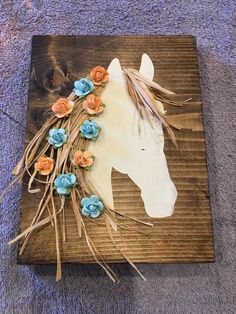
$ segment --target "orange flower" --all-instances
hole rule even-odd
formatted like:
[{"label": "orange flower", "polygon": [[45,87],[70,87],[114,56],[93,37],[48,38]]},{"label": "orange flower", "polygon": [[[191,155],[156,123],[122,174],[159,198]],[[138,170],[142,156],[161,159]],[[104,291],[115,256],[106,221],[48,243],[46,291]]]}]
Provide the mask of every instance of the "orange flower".
[{"label": "orange flower", "polygon": [[48,175],[53,169],[54,165],[54,161],[53,159],[49,157],[41,156],[34,165],[36,171],[37,171],[42,175]]},{"label": "orange flower", "polygon": [[109,75],[106,69],[100,66],[97,66],[93,68],[90,73],[90,77],[94,84],[97,85],[101,85],[102,83],[106,83],[108,80]]},{"label": "orange flower", "polygon": [[86,100],[84,100],[83,104],[83,108],[86,109],[89,114],[98,114],[102,112],[103,112],[104,109],[101,102],[100,98],[92,94],[91,94],[87,96]]},{"label": "orange flower", "polygon": [[52,107],[52,110],[58,118],[61,118],[71,113],[73,109],[74,103],[74,102],[69,100],[65,98],[59,98],[54,104]]},{"label": "orange flower", "polygon": [[85,152],[80,151],[76,151],[73,159],[72,162],[75,166],[79,166],[84,168],[92,166],[94,161],[93,158],[92,154],[88,151],[83,151]]}]

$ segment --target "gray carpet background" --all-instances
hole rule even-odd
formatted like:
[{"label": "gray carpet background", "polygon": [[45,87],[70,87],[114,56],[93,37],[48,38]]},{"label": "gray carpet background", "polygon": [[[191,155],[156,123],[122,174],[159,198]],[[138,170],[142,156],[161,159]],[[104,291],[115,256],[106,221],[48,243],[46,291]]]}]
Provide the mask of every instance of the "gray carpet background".
[{"label": "gray carpet background", "polygon": [[203,105],[207,144],[211,199],[215,238],[216,263],[211,264],[167,265],[140,265],[140,269],[148,280],[144,282],[128,265],[117,265],[113,267],[122,280],[115,286],[97,266],[69,265],[63,267],[63,280],[59,283],[55,283],[55,266],[16,266],[16,247],[8,247],[7,242],[16,234],[19,220],[18,207],[21,195],[19,187],[14,188],[5,198],[0,210],[0,313],[64,313],[68,314],[79,313],[153,314],[158,313],[168,314],[177,313],[236,313],[236,239],[235,138],[235,90],[236,33],[235,8],[235,0],[177,0],[173,1],[125,0],[114,1],[110,0],[65,1],[27,0],[11,1],[1,0],[0,7],[0,109],[0,186],[2,190],[12,179],[11,170],[22,155],[26,118],[28,85],[32,34],[39,34],[172,34],[190,34],[196,36],[198,45]]}]

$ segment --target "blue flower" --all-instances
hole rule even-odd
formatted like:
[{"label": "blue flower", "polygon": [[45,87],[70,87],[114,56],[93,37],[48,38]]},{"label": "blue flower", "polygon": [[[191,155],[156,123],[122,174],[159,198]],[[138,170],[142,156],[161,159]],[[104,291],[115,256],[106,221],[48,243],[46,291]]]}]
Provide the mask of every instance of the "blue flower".
[{"label": "blue flower", "polygon": [[80,125],[80,130],[83,136],[84,137],[90,140],[94,140],[98,137],[100,130],[100,129],[96,121],[90,120],[85,120],[81,126]]},{"label": "blue flower", "polygon": [[55,128],[54,128],[49,131],[49,136],[48,141],[52,146],[53,144],[54,148],[58,148],[60,147],[66,142],[67,138],[66,130],[62,128],[57,129]]},{"label": "blue flower", "polygon": [[62,174],[58,175],[56,179],[55,178],[54,183],[57,193],[61,195],[68,195],[70,192],[71,188],[75,187],[77,180],[76,176],[74,174],[70,173],[68,174]]},{"label": "blue flower", "polygon": [[75,94],[80,97],[82,97],[88,94],[93,90],[94,86],[94,84],[89,80],[85,78],[83,78],[79,80],[74,82],[75,89],[74,90]]},{"label": "blue flower", "polygon": [[98,196],[94,195],[91,196],[87,198],[83,198],[81,201],[82,209],[82,214],[85,216],[93,218],[97,218],[101,213],[103,211],[104,207],[103,203],[101,202]]}]

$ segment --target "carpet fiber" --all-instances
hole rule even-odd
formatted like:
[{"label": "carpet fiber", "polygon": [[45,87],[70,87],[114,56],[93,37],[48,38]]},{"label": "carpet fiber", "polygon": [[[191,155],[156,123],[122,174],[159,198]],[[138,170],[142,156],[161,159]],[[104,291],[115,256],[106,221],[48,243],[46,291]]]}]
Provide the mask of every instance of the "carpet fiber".
[{"label": "carpet fiber", "polygon": [[28,83],[30,63],[31,37],[35,34],[60,34],[64,35],[81,34],[188,34],[196,36],[199,52],[200,71],[210,185],[211,200],[215,238],[216,263],[210,264],[166,265],[140,265],[140,269],[148,280],[144,282],[128,265],[114,265],[114,269],[122,280],[116,285],[111,282],[98,266],[76,265],[63,266],[63,280],[59,283],[55,283],[55,266],[16,266],[16,247],[8,247],[7,243],[17,232],[19,217],[18,207],[21,195],[21,187],[16,187],[5,197],[0,213],[0,313],[109,313],[138,313],[143,314],[168,313],[236,313],[236,263],[235,174],[235,104],[232,99],[235,95],[235,21],[234,14],[236,7],[233,0],[212,1],[188,0],[165,1],[109,0],[66,1],[26,0],[2,0],[0,6],[0,27],[1,32],[0,57],[0,94],[1,106],[0,115],[1,127],[0,140],[1,190],[12,180],[11,171],[22,154],[26,119]]}]

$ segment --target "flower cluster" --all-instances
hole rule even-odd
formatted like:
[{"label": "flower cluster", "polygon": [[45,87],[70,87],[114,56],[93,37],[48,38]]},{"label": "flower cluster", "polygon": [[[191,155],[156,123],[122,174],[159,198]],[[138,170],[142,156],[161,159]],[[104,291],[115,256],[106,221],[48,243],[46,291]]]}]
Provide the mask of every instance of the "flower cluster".
[{"label": "flower cluster", "polygon": [[36,162],[35,162],[34,166],[36,171],[40,173],[40,174],[45,176],[50,174],[54,167],[54,160],[52,158],[45,156],[40,156]]},{"label": "flower cluster", "polygon": [[80,131],[83,137],[89,140],[96,140],[100,132],[100,129],[96,121],[92,120],[85,120],[81,126],[80,127]]},{"label": "flower cluster", "polygon": [[60,98],[53,104],[52,109],[52,110],[58,118],[62,118],[68,115],[72,112],[74,106],[74,102],[65,98]]},{"label": "flower cluster", "polygon": [[74,157],[72,161],[73,165],[83,168],[87,170],[88,170],[92,167],[95,157],[88,151],[81,151],[79,150],[75,152]]},{"label": "flower cluster", "polygon": [[54,148],[58,148],[62,146],[66,142],[67,138],[66,130],[62,128],[57,129],[55,128],[54,128],[49,131],[48,143],[49,142],[52,146],[53,144]]},{"label": "flower cluster", "polygon": [[89,80],[85,78],[83,78],[75,82],[74,85],[74,93],[79,97],[83,97],[87,95],[93,90],[94,86],[94,84]]},{"label": "flower cluster", "polygon": [[77,179],[75,175],[71,173],[67,174],[62,174],[58,175],[54,182],[55,188],[58,194],[63,195],[68,195],[70,192],[71,188],[75,187],[77,182]]},{"label": "flower cluster", "polygon": [[97,66],[93,68],[90,73],[90,77],[94,84],[95,85],[102,85],[102,84],[107,82],[108,80],[109,75],[106,69],[100,66]]},{"label": "flower cluster", "polygon": [[104,207],[103,203],[101,202],[98,196],[94,195],[91,196],[87,198],[83,198],[81,201],[82,209],[82,214],[85,216],[93,218],[97,218],[101,213],[103,211]]},{"label": "flower cluster", "polygon": [[[95,115],[103,112],[104,107],[101,102],[100,98],[92,94],[90,94],[93,90],[95,86],[100,86],[108,81],[109,75],[106,69],[100,66],[95,66],[90,72],[89,78],[82,78],[74,82],[74,94],[80,98],[87,97],[83,104],[83,108],[87,111],[88,114]],[[52,110],[57,118],[62,118],[69,115],[72,111],[74,106],[74,102],[66,98],[59,98],[52,106]]]},{"label": "flower cluster", "polygon": [[87,96],[86,100],[84,100],[83,105],[82,103],[84,109],[86,110],[88,114],[92,115],[96,115],[102,113],[104,109],[104,106],[101,101],[99,97],[92,94],[91,94]]}]

